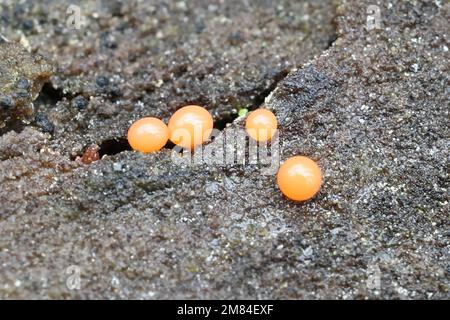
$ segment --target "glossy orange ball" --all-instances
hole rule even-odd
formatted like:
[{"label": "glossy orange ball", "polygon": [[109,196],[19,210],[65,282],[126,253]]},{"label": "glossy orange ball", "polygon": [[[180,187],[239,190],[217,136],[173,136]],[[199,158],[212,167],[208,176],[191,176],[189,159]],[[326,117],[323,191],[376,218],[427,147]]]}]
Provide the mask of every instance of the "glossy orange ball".
[{"label": "glossy orange ball", "polygon": [[278,122],[276,117],[270,110],[261,108],[250,113],[246,121],[246,130],[250,137],[257,141],[266,141],[271,140],[276,132],[278,126]]},{"label": "glossy orange ball", "polygon": [[138,120],[132,124],[128,131],[127,137],[130,145],[133,149],[144,153],[148,153],[160,150],[162,148],[166,145],[169,137],[169,131],[165,123],[159,119],[151,117],[147,117]]},{"label": "glossy orange ball", "polygon": [[213,129],[213,119],[210,113],[205,108],[194,105],[189,105],[177,110],[170,119],[168,125],[170,140],[177,145],[187,149],[193,149],[197,146],[200,145],[208,139]]},{"label": "glossy orange ball", "polygon": [[296,156],[290,158],[280,166],[277,176],[277,182],[280,189],[284,195],[293,200],[298,201],[304,201],[313,197],[320,189],[322,181],[322,175],[321,170],[315,162],[309,158],[302,156]]}]

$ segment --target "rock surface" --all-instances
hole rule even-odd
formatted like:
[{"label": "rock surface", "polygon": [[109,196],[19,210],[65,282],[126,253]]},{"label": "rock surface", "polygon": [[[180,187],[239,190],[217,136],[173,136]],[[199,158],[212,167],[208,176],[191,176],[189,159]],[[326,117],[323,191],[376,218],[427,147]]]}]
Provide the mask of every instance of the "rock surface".
[{"label": "rock surface", "polygon": [[[65,14],[68,4],[48,0],[42,5],[28,3],[20,10],[6,0],[3,15],[20,15],[14,19],[1,18],[1,33],[14,41],[25,37],[31,48],[59,64],[50,87],[35,100],[38,110],[54,127],[54,131],[43,130],[43,121],[0,135],[0,294],[1,298],[286,298],[450,298],[450,220],[448,199],[449,121],[449,35],[450,3],[434,1],[377,2],[381,22],[374,29],[368,28],[371,1],[279,1],[260,1],[150,1],[140,10],[134,10],[140,2],[110,2],[102,7],[97,1],[81,9],[87,24],[79,30],[68,30],[66,20],[52,14]],[[220,164],[187,165],[174,162],[169,147],[155,154],[145,155],[129,151],[122,139],[131,120],[147,114],[167,119],[176,108],[187,102],[201,102],[213,113],[218,127],[226,134],[243,127],[244,118],[233,119],[240,108],[264,106],[273,110],[280,121],[281,159],[298,154],[316,159],[324,171],[324,184],[318,196],[304,204],[285,200],[276,187],[274,174],[267,174],[260,165]],[[94,144],[100,145],[101,159],[86,165],[73,159]],[[218,148],[223,140],[217,138],[205,147]],[[70,286],[80,271],[80,289]]]},{"label": "rock surface", "polygon": [[46,81],[48,81],[54,70],[53,66],[41,56],[27,52],[21,44],[4,40],[0,42],[0,130],[4,131],[5,126],[11,127],[13,123],[32,115],[34,111],[32,103],[37,97]]}]

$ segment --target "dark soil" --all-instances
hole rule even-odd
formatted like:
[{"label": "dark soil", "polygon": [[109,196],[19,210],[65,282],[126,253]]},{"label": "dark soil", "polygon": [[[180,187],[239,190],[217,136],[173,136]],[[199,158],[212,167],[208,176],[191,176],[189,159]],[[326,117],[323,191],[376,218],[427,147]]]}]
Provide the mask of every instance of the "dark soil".
[{"label": "dark soil", "polygon": [[[13,104],[0,110],[3,127],[0,139],[0,298],[273,298],[369,298],[450,299],[449,128],[449,39],[450,3],[446,1],[379,1],[381,28],[367,30],[367,11],[371,1],[170,1],[83,1],[79,3],[86,24],[76,31],[68,27],[66,10],[70,1],[20,1],[6,0],[0,6],[0,32],[9,42],[0,43],[0,97],[22,89],[31,92],[18,110]],[[199,103],[212,112],[217,127],[226,133],[243,126],[244,118],[237,116],[239,109],[272,108],[280,122],[281,159],[300,154],[316,159],[324,172],[324,183],[320,193],[307,203],[294,203],[283,197],[277,188],[274,174],[265,174],[262,166],[207,164],[192,166],[173,162],[170,146],[157,153],[145,155],[130,151],[124,137],[131,122],[145,115],[168,119],[175,109],[189,103]],[[30,58],[20,60],[20,77],[28,80],[17,85],[16,67],[3,61],[16,58],[7,47],[12,46]],[[80,290],[67,287],[69,266],[76,266],[81,272]],[[216,138],[207,148],[219,147],[223,140]]]}]

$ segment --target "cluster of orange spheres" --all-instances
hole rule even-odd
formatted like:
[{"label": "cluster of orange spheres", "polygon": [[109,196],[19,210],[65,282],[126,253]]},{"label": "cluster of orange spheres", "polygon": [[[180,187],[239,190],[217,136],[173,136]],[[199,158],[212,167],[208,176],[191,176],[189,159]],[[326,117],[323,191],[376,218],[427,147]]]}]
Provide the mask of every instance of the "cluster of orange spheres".
[{"label": "cluster of orange spheres", "polygon": [[174,143],[184,148],[192,149],[206,141],[211,133],[213,128],[213,119],[211,115],[206,109],[199,106],[189,105],[180,109],[173,114],[169,121],[168,126],[162,121],[156,118],[150,117],[143,118],[133,123],[128,131],[128,142],[133,149],[144,153],[150,153],[159,150],[164,147],[169,139]]},{"label": "cluster of orange spheres", "polygon": [[[211,115],[205,108],[194,105],[188,105],[175,112],[169,120],[168,125],[159,119],[151,117],[143,118],[133,123],[128,131],[128,140],[131,147],[135,150],[145,153],[157,151],[164,147],[169,139],[175,144],[187,149],[193,149],[206,141],[209,137],[213,129],[213,119]],[[304,201],[310,199],[319,191],[322,181],[322,176],[320,168],[313,160],[302,156],[296,156],[290,158],[280,166],[277,176],[277,183],[283,194],[294,201]],[[249,136],[256,141],[268,141],[272,139],[278,127],[278,122],[275,115],[270,111],[262,108],[251,112],[247,118],[245,127]]]}]

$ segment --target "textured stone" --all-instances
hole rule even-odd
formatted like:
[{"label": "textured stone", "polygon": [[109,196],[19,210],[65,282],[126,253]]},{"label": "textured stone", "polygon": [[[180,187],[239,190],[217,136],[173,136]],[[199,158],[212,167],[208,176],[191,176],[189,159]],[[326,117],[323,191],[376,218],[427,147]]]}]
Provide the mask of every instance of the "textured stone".
[{"label": "textured stone", "polygon": [[28,53],[24,47],[19,43],[2,41],[0,43],[0,130],[10,122],[28,117],[33,114],[34,109],[31,102],[36,99],[44,83],[48,81],[55,68],[42,56]]},{"label": "textured stone", "polygon": [[[308,5],[300,1],[265,2],[224,1],[147,2],[142,11],[132,9],[138,2],[106,6],[104,11],[87,6],[88,30],[65,32],[65,22],[50,24],[43,16],[64,6],[59,2],[46,7],[28,3],[38,23],[31,31],[22,29],[32,47],[58,61],[60,70],[51,80],[57,96],[40,96],[38,108],[56,125],[53,136],[27,125],[20,133],[10,132],[0,136],[0,296],[4,298],[313,298],[405,298],[446,299],[450,298],[448,172],[449,148],[449,3],[436,1],[378,2],[382,18],[379,30],[367,30],[367,8],[373,2],[351,0],[332,3],[320,0]],[[144,115],[167,117],[184,102],[202,102],[214,113],[216,124],[228,119],[224,133],[244,128],[244,118],[227,118],[242,105],[253,109],[261,104],[274,111],[279,121],[282,159],[301,154],[316,160],[324,173],[324,186],[313,200],[300,204],[286,200],[277,189],[274,175],[264,175],[261,166],[206,164],[193,167],[173,162],[170,147],[148,156],[129,151],[120,139],[131,120]],[[103,158],[88,165],[72,160],[95,142]],[[80,290],[69,290],[67,268],[74,265],[81,271]],[[2,33],[12,39],[26,14],[5,27]],[[74,108],[71,100],[81,95],[90,101],[85,108]],[[97,86],[96,79],[105,74],[109,80],[107,86]],[[222,140],[217,137],[207,148],[217,148]],[[236,106],[225,97],[236,98]],[[328,48],[335,34],[338,39]]]}]

